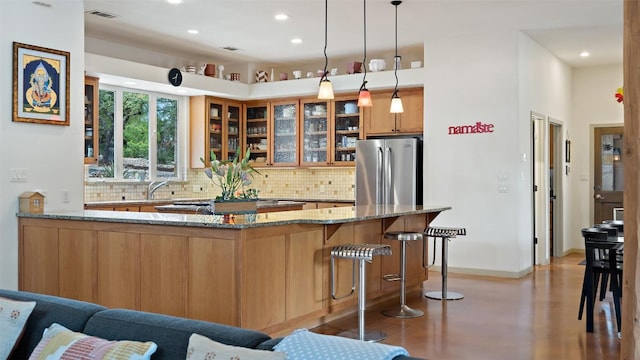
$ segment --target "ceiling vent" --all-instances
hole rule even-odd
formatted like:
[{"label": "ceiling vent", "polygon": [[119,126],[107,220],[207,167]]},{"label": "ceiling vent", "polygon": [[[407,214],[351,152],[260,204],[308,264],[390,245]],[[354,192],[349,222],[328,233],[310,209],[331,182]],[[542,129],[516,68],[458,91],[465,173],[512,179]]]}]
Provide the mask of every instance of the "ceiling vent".
[{"label": "ceiling vent", "polygon": [[226,47],[222,47],[222,49],[230,51],[237,51],[241,49],[235,47],[229,46],[224,46]]},{"label": "ceiling vent", "polygon": [[98,10],[88,10],[90,11],[86,11],[85,14],[97,16],[109,19],[112,19],[117,17],[116,15],[106,12]]},{"label": "ceiling vent", "polygon": [[51,8],[52,6],[51,4],[40,1],[32,1],[33,4],[39,6]]}]

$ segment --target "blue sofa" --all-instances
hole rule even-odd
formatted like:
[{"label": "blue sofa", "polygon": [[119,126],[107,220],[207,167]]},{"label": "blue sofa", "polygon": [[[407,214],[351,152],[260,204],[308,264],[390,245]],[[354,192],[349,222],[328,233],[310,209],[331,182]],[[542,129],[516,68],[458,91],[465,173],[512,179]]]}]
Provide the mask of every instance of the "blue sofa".
[{"label": "blue sofa", "polygon": [[[96,304],[47,295],[18,291],[4,290],[0,289],[0,297],[23,301],[35,301],[36,305],[26,324],[25,332],[9,360],[26,360],[39,342],[45,329],[55,322],[71,330],[106,339],[115,340],[154,341],[158,347],[151,359],[158,360],[174,360],[185,359],[189,338],[194,332],[224,344],[256,349],[271,350],[283,338],[273,338],[261,332],[214,323],[126,309],[109,309]],[[407,356],[397,356],[394,360],[418,360],[420,359]]]}]

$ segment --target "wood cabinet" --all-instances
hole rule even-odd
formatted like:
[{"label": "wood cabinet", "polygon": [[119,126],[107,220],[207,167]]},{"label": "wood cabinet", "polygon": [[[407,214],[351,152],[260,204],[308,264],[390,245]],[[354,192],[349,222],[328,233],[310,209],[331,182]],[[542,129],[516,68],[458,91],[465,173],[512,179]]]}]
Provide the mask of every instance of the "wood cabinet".
[{"label": "wood cabinet", "polygon": [[255,167],[266,166],[271,159],[271,156],[268,149],[272,141],[270,126],[270,116],[271,110],[269,102],[249,102],[244,105],[245,130],[244,131],[245,136],[244,141],[243,150],[249,149],[250,153],[250,159]]},{"label": "wood cabinet", "polygon": [[339,96],[330,101],[322,101],[314,98],[291,99],[266,102],[249,102],[245,104],[244,117],[245,115],[244,148],[250,150],[250,157],[254,167],[273,166],[355,166],[355,141],[363,138],[362,113],[357,106],[357,94]]},{"label": "wood cabinet", "polygon": [[393,90],[389,90],[372,92],[372,98],[373,106],[369,108],[365,108],[365,114],[364,118],[365,128],[364,127],[365,136],[388,135],[422,134],[424,126],[424,111],[423,88],[399,89],[399,94],[403,103],[404,112],[394,114],[389,112]]},{"label": "wood cabinet", "polygon": [[99,146],[98,138],[99,124],[99,79],[95,77],[85,76],[84,119],[84,164],[95,164],[98,162]]},{"label": "wood cabinet", "polygon": [[270,144],[270,150],[271,158],[268,162],[268,165],[275,166],[296,166],[299,164],[298,143],[298,123],[299,103],[297,99],[295,100],[287,100],[271,102],[271,131],[273,135],[273,140]]},{"label": "wood cabinet", "polygon": [[[358,300],[357,291],[337,301],[331,298],[330,253],[333,246],[349,243],[381,243],[384,231],[395,229],[420,231],[437,213],[413,215],[336,224],[289,224],[236,229],[209,227],[190,227],[120,222],[84,221],[19,217],[19,289],[89,301],[113,308],[124,308],[154,312],[215,322],[273,333],[287,333],[297,328],[315,326],[324,316],[338,315],[356,306]],[[383,274],[399,272],[399,243],[391,240],[394,255],[377,257],[366,266],[367,303],[377,303],[398,294],[398,283],[389,283],[383,280]],[[426,271],[422,266],[422,243],[415,242],[407,253],[407,287],[418,287],[426,278]],[[338,295],[350,294],[352,285],[352,261],[337,260],[335,278]]]},{"label": "wood cabinet", "polygon": [[[233,159],[240,144],[241,132],[243,128],[241,112],[242,106],[241,102],[206,96],[195,96],[190,98],[190,142],[191,168],[202,168],[209,165],[211,158],[210,153],[214,153],[217,159],[222,160]],[[201,159],[205,160],[204,164]]]},{"label": "wood cabinet", "polygon": [[334,166],[355,166],[355,142],[360,139],[363,139],[362,118],[362,109],[357,107],[357,94],[346,96],[336,97],[332,104],[332,118],[331,125],[332,135],[330,164]]},{"label": "wood cabinet", "polygon": [[305,166],[325,166],[331,164],[330,153],[330,120],[333,112],[332,101],[314,99],[302,99],[300,102],[301,112],[299,129],[300,127],[299,146],[301,152],[300,161],[300,165]]},{"label": "wood cabinet", "polygon": [[300,127],[302,134],[300,138],[300,146],[302,153],[300,162],[301,166],[355,166],[355,143],[358,139],[362,139],[361,112],[357,105],[357,95],[349,95],[337,96],[335,100],[329,101],[320,101],[316,99],[301,99],[301,123]]}]

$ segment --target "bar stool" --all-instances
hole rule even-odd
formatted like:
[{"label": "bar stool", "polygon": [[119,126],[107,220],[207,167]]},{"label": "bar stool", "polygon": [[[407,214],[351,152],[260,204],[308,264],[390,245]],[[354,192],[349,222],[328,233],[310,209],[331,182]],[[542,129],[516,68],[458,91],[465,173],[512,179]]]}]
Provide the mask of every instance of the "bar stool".
[{"label": "bar stool", "polygon": [[[349,296],[355,292],[355,270],[356,260],[359,264],[359,280],[358,284],[359,288],[358,297],[358,329],[346,331],[338,334],[340,336],[370,342],[374,342],[382,340],[386,338],[386,333],[378,331],[365,331],[366,285],[366,281],[365,262],[372,262],[373,256],[382,255],[391,255],[391,246],[384,244],[345,244],[332,247],[331,253],[331,295],[334,300],[338,300]],[[334,278],[335,258],[350,259],[353,261],[352,274],[352,285],[351,292],[345,296],[337,297]]]},{"label": "bar stool", "polygon": [[442,264],[441,268],[442,278],[442,291],[434,291],[426,292],[425,295],[427,298],[443,300],[458,300],[464,298],[463,294],[455,292],[448,292],[447,290],[448,242],[457,236],[461,236],[466,235],[466,228],[431,227],[427,227],[424,234],[429,237],[437,237],[442,239]]},{"label": "bar stool", "polygon": [[406,275],[406,246],[408,241],[415,241],[424,239],[422,233],[397,231],[391,231],[384,234],[385,239],[396,240],[401,241],[400,268],[400,275],[394,274],[385,275],[383,278],[387,281],[400,281],[400,307],[381,311],[386,316],[398,318],[413,318],[423,316],[423,311],[413,309],[406,305],[406,291],[405,287]]}]

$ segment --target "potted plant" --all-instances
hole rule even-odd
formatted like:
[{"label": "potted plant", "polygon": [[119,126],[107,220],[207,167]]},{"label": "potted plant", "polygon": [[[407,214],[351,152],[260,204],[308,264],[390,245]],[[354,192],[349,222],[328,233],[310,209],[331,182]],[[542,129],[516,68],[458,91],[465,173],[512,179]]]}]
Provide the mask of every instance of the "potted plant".
[{"label": "potted plant", "polygon": [[[214,152],[211,151],[211,159],[210,166],[204,170],[205,174],[211,179],[213,183],[221,189],[221,194],[211,201],[211,212],[215,214],[241,214],[254,213],[257,211],[256,202],[258,198],[258,190],[249,186],[253,183],[254,174],[260,174],[257,170],[253,168],[249,162],[250,156],[250,152],[249,148],[242,159],[239,158],[240,150],[239,148],[233,160],[218,160]],[[202,157],[201,162],[206,163]]]}]

